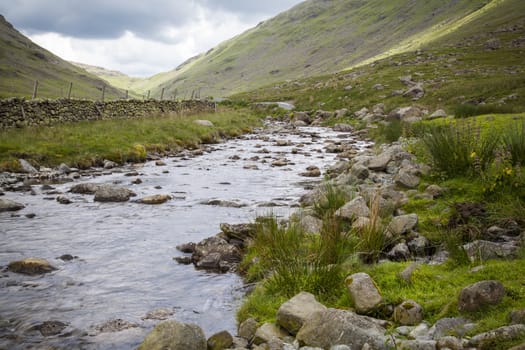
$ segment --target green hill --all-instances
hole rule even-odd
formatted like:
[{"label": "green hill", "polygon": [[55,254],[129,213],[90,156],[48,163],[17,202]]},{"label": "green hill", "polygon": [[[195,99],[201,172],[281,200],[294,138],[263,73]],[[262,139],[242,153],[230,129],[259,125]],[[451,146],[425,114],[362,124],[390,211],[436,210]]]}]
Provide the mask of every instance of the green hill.
[{"label": "green hill", "polygon": [[[100,99],[102,95],[102,85],[109,85],[99,78],[65,61],[34,43],[15,29],[4,17],[0,15],[0,98],[21,97],[31,98],[33,91],[35,80],[39,81],[38,98],[56,98],[67,97],[70,83],[73,83],[71,95],[72,98]],[[107,86],[105,94],[106,99],[113,99],[123,97],[123,92],[111,86]]]},{"label": "green hill", "polygon": [[281,81],[332,73],[383,56],[412,50],[458,26],[470,16],[475,17],[484,6],[492,4],[490,0],[471,0],[467,1],[449,0],[408,1],[404,0],[330,0],[309,0],[221,44],[175,70],[162,75],[162,79],[169,79],[155,90],[156,95],[164,87],[169,94],[176,90],[178,94],[190,94],[195,90],[201,89],[201,95],[225,96]]},{"label": "green hill", "polygon": [[[493,2],[479,11],[457,22],[455,26],[446,26],[433,36],[428,34],[426,39],[422,33],[416,46],[421,49],[395,54],[395,49],[390,53],[374,57],[375,61],[331,74],[270,84],[265,87],[233,96],[234,100],[257,101],[293,101],[299,109],[328,109],[347,108],[353,111],[380,103],[385,104],[387,110],[405,105],[416,104],[431,109],[443,108],[450,113],[467,108],[493,113],[498,111],[505,112],[525,111],[525,7],[525,2],[521,0],[502,0]],[[401,94],[409,88],[402,80],[409,78],[414,83],[422,84],[425,95],[416,101]]]}]

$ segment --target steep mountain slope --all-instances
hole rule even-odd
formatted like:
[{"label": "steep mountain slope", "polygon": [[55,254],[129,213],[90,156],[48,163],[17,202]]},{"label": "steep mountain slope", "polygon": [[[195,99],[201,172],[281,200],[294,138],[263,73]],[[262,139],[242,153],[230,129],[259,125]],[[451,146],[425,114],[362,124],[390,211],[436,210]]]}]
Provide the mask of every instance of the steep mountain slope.
[{"label": "steep mountain slope", "polygon": [[[393,55],[364,65],[333,74],[281,82],[233,96],[234,101],[275,101],[292,100],[299,109],[332,109],[345,108],[354,111],[383,102],[386,110],[414,104],[433,110],[442,107],[451,115],[460,110],[470,109],[488,113],[525,111],[525,4],[524,0],[500,0],[473,16],[462,20],[461,25],[422,45],[420,50]],[[415,83],[420,84],[425,92],[423,96],[414,102],[410,96],[402,96]]]},{"label": "steep mountain slope", "polygon": [[[38,97],[45,98],[55,98],[66,97],[71,81],[73,84],[71,97],[78,98],[100,99],[102,86],[108,84],[99,78],[63,60],[57,56],[35,44],[19,32],[0,14],[0,98],[15,97],[24,97],[31,98],[35,80],[39,81]],[[105,92],[106,98],[111,99],[123,96],[123,92],[108,85]]]},{"label": "steep mountain slope", "polygon": [[[393,49],[400,43],[405,42],[405,50],[412,49],[411,41],[421,45],[416,39],[421,32],[453,25],[465,17],[486,5],[491,0],[430,0],[426,1],[404,0],[308,0],[240,35],[223,43],[187,64],[163,76],[171,79],[159,87],[157,92],[164,88],[171,92],[177,90],[179,94],[189,94],[194,90],[201,88],[203,95],[223,96],[251,89],[274,82],[334,72],[359,63]],[[427,34],[429,40],[433,35]]]}]

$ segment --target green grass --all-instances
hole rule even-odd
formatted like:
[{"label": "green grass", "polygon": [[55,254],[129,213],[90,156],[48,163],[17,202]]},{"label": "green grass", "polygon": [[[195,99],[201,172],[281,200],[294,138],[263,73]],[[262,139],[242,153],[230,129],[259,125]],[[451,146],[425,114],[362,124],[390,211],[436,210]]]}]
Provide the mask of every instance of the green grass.
[{"label": "green grass", "polygon": [[[70,165],[83,168],[99,163],[104,159],[109,159],[119,163],[141,161],[145,159],[146,151],[165,151],[174,150],[184,147],[195,147],[201,143],[214,143],[225,137],[237,136],[250,130],[261,121],[253,112],[226,110],[215,114],[184,116],[167,116],[128,120],[114,120],[90,121],[64,124],[48,127],[17,129],[0,132],[0,168],[8,169],[16,166],[16,159],[24,158],[36,164],[48,166],[54,166],[63,162]],[[215,123],[213,128],[203,127],[192,122],[196,119],[207,119]]]}]

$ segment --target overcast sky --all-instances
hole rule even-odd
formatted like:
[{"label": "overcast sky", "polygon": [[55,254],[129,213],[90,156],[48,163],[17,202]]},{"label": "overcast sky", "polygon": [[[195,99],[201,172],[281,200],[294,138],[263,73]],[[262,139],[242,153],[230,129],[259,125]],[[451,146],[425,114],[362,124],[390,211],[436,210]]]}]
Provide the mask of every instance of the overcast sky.
[{"label": "overcast sky", "polygon": [[121,71],[132,76],[148,76],[175,68],[178,64],[195,55],[204,52],[220,43],[303,1],[301,0],[0,0],[0,13],[19,30],[39,45],[65,59]]}]

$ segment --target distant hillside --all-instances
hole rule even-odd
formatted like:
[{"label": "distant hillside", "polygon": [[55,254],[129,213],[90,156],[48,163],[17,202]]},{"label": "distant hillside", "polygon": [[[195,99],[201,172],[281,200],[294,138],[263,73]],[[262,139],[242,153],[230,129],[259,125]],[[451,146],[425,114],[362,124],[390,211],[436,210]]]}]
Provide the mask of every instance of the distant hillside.
[{"label": "distant hillside", "polygon": [[[73,83],[72,98],[80,98],[97,99],[101,98],[102,86],[108,84],[104,81],[88,72],[65,61],[34,43],[14,28],[4,17],[0,15],[0,98],[15,97],[22,97],[31,98],[35,80],[39,81],[38,98],[59,98],[67,96],[70,83]],[[124,92],[108,85],[105,92],[106,98],[111,99],[122,97]]]},{"label": "distant hillside", "polygon": [[[454,26],[444,27],[441,35],[420,45],[421,49],[380,58],[376,61],[333,74],[284,81],[233,96],[232,99],[242,101],[292,101],[301,110],[306,110],[346,108],[353,112],[365,107],[369,108],[379,103],[384,104],[386,110],[414,104],[433,110],[442,108],[452,115],[459,110],[470,109],[487,113],[508,112],[525,112],[525,0],[501,0],[492,3],[473,15],[464,18]],[[424,95],[415,102],[411,96],[402,96],[415,83],[423,87]]]},{"label": "distant hillside", "polygon": [[[169,95],[176,91],[180,95],[189,95],[195,90],[202,89],[202,95],[223,96],[249,90],[275,82],[335,72],[389,52],[395,53],[411,50],[447,32],[442,28],[454,28],[457,23],[489,3],[491,0],[429,0],[425,1],[405,0],[308,0],[240,35],[221,44],[175,70],[163,74],[160,80],[169,79],[155,90],[156,95],[164,87]],[[424,41],[419,38],[423,33]],[[401,44],[402,50],[397,49]]]}]

